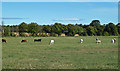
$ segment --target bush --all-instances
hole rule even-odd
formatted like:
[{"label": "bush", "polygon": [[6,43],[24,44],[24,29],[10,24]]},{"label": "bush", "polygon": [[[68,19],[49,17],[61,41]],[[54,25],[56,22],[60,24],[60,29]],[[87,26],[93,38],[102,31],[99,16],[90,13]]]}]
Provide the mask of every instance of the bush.
[{"label": "bush", "polygon": [[9,26],[7,29],[7,26],[4,30],[4,36],[10,36],[11,34]]},{"label": "bush", "polygon": [[36,34],[32,34],[33,38],[34,37],[38,36]]},{"label": "bush", "polygon": [[22,37],[26,37],[28,36],[23,33],[20,33],[20,36]]},{"label": "bush", "polygon": [[9,34],[13,37],[16,37],[16,34],[12,33]]},{"label": "bush", "polygon": [[102,32],[98,31],[97,34],[97,36],[102,36]]},{"label": "bush", "polygon": [[81,33],[82,36],[88,36],[87,32],[82,32],[84,33]]},{"label": "bush", "polygon": [[68,33],[68,36],[74,36],[76,34]]},{"label": "bush", "polygon": [[46,35],[42,35],[42,37],[48,37],[48,35],[44,34]]},{"label": "bush", "polygon": [[39,37],[48,37],[48,35],[46,34],[41,34],[43,35],[39,35]]},{"label": "bush", "polygon": [[104,32],[103,36],[104,35],[105,36],[109,36],[109,33],[108,32]]},{"label": "bush", "polygon": [[59,34],[51,33],[50,36],[52,36],[57,37],[58,35]]}]

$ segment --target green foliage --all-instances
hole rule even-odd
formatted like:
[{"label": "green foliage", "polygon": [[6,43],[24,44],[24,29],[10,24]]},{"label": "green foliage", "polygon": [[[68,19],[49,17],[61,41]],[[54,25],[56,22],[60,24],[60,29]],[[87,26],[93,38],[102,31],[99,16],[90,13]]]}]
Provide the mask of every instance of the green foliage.
[{"label": "green foliage", "polygon": [[55,33],[51,33],[50,36],[56,37],[59,36]]},{"label": "green foliage", "polygon": [[85,30],[81,27],[77,25],[75,25],[74,29],[76,34],[82,35],[82,34],[84,31]]},{"label": "green foliage", "polygon": [[104,32],[103,36],[104,35],[105,36],[109,36],[109,33],[108,32]]},{"label": "green foliage", "polygon": [[104,26],[96,26],[97,32],[96,30],[96,34],[99,36],[102,36],[102,34],[104,30]]},{"label": "green foliage", "polygon": [[21,35],[19,36],[23,37],[27,37],[27,34],[26,36],[24,32],[23,32],[19,34]]},{"label": "green foliage", "polygon": [[110,34],[108,35],[118,35],[118,31],[116,26],[112,23],[110,23],[106,25],[105,30],[106,31]]},{"label": "green foliage", "polygon": [[63,25],[63,28],[62,33],[68,34],[68,29],[67,25]]},{"label": "green foliage", "polygon": [[84,36],[88,36],[88,35],[86,31],[85,31],[81,33],[83,37]]},{"label": "green foliage", "polygon": [[32,23],[28,24],[28,32],[34,34],[31,36],[34,36],[38,33],[39,29],[39,25],[36,23]]},{"label": "green foliage", "polygon": [[116,26],[118,30],[118,34],[120,35],[120,24],[119,22]]},{"label": "green foliage", "polygon": [[19,30],[20,34],[22,32],[28,32],[28,25],[24,22],[22,22],[19,26]]},{"label": "green foliage", "polygon": [[70,33],[68,33],[68,36],[74,36],[76,34]]},{"label": "green foliage", "polygon": [[75,26],[71,24],[68,24],[68,34],[66,35],[70,36],[74,36],[76,33]]},{"label": "green foliage", "polygon": [[62,29],[62,24],[60,23],[55,23],[52,27],[52,32],[58,34],[59,36],[62,32],[63,28]]},{"label": "green foliage", "polygon": [[12,32],[12,33],[9,34],[13,37],[16,37],[16,34]]},{"label": "green foliage", "polygon": [[43,25],[43,30],[47,33],[51,33],[51,26],[49,25]]},{"label": "green foliage", "polygon": [[5,27],[4,30],[4,35],[6,36],[10,36],[10,27]]},{"label": "green foliage", "polygon": [[39,35],[39,37],[48,37],[48,35],[46,34],[43,34]]},{"label": "green foliage", "polygon": [[[9,26],[3,26],[5,27],[4,31],[5,29],[5,36],[13,36],[9,34],[12,32],[18,32],[19,30],[20,36],[25,36],[20,33],[31,33],[33,37],[34,36],[40,36],[38,35],[37,35],[38,31],[39,33],[43,33],[41,32],[52,34],[49,36],[58,36],[62,34],[62,33],[68,36],[74,36],[75,34],[79,34],[81,36],[102,36],[107,33],[108,35],[112,35],[117,36],[119,33],[120,35],[120,23],[119,23],[116,25],[112,23],[109,23],[105,25],[106,24],[102,25],[101,25],[99,20],[94,20],[88,25],[77,24],[73,25],[75,24],[71,24],[65,25],[60,23],[56,23],[52,25],[39,25],[36,23],[31,22],[30,24],[25,24],[27,23],[23,22],[18,26],[17,25]],[[42,35],[44,36],[46,36],[46,35]],[[41,34],[40,37],[41,36],[42,36]]]},{"label": "green foliage", "polygon": [[97,36],[102,36],[102,32],[101,31],[97,31]]},{"label": "green foliage", "polygon": [[98,20],[93,20],[90,24],[90,26],[100,26],[100,21]]},{"label": "green foliage", "polygon": [[96,35],[95,31],[96,33],[96,28],[91,26],[88,26],[86,29],[87,32],[89,36],[91,36]]}]

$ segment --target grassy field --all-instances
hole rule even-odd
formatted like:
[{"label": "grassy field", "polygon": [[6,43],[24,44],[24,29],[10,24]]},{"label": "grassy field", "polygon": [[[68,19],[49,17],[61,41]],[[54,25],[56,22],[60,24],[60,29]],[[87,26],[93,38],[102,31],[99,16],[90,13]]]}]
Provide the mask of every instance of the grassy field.
[{"label": "grassy field", "polygon": [[[108,37],[102,36],[97,37],[103,42],[99,44],[96,44],[95,42],[96,36],[90,37],[85,37],[81,36],[83,37],[5,37],[3,38],[7,39],[7,43],[3,43],[2,45],[3,57],[3,69],[118,69],[118,44],[119,43],[112,44],[111,42],[112,36]],[[33,38],[34,40],[36,38],[41,38],[42,40],[42,42],[33,42]],[[49,43],[51,39],[53,39],[55,40],[55,44],[51,45],[49,45]],[[22,40],[21,39],[28,39],[28,42],[23,43],[19,42]],[[80,41],[80,38],[84,39],[84,41],[81,45]],[[118,42],[118,38],[116,36],[117,42]]]}]

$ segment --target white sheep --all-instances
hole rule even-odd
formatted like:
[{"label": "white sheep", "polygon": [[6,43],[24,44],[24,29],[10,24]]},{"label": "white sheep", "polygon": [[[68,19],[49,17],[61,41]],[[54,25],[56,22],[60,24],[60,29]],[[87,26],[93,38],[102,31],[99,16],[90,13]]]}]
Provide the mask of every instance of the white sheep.
[{"label": "white sheep", "polygon": [[50,40],[50,45],[53,44],[54,44],[54,40]]},{"label": "white sheep", "polygon": [[83,43],[83,39],[80,39],[80,43]]},{"label": "white sheep", "polygon": [[115,41],[116,40],[112,39],[112,43],[115,43]]},{"label": "white sheep", "polygon": [[100,41],[102,40],[97,40],[96,42],[97,44],[102,42]]}]

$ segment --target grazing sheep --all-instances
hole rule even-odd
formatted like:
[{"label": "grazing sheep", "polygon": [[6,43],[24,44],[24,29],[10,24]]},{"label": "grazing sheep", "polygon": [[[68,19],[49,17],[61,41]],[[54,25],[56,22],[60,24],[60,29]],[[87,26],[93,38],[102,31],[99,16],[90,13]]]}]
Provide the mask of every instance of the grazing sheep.
[{"label": "grazing sheep", "polygon": [[114,37],[114,42],[115,44],[116,40]]},{"label": "grazing sheep", "polygon": [[53,44],[54,44],[54,40],[50,40],[50,45]]},{"label": "grazing sheep", "polygon": [[117,42],[116,41],[115,37],[114,40],[113,38],[111,42],[113,43]]},{"label": "grazing sheep", "polygon": [[83,43],[83,39],[80,39],[80,43]]},{"label": "grazing sheep", "polygon": [[114,43],[115,43],[115,40],[113,38],[111,42]]},{"label": "grazing sheep", "polygon": [[7,42],[6,39],[1,39],[3,40],[1,41],[6,43]]},{"label": "grazing sheep", "polygon": [[27,42],[27,39],[24,39],[20,42],[22,43],[23,42]]},{"label": "grazing sheep", "polygon": [[41,42],[41,39],[34,39],[34,42],[39,41],[37,42]]},{"label": "grazing sheep", "polygon": [[96,41],[97,44],[102,42],[99,40]]}]

